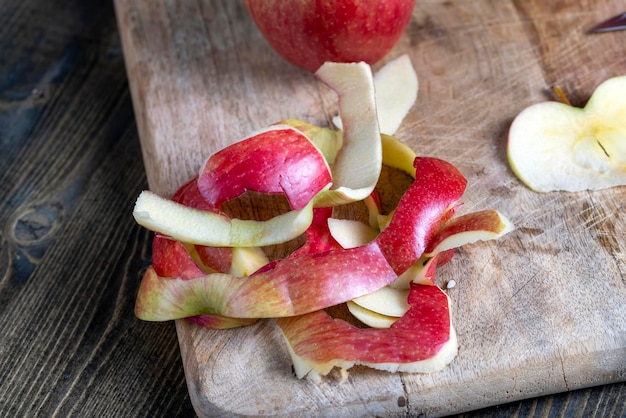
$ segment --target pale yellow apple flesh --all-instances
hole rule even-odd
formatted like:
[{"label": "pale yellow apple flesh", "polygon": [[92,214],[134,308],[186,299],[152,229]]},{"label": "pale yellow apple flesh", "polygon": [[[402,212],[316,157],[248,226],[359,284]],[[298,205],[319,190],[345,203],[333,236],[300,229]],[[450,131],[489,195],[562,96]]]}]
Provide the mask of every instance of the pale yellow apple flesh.
[{"label": "pale yellow apple flesh", "polygon": [[143,191],[136,201],[133,215],[137,223],[152,231],[157,231],[174,239],[189,244],[230,247],[251,247],[284,243],[302,234],[311,224],[315,200],[311,200],[303,209],[291,211],[277,216],[267,221],[262,221],[231,219],[216,213],[192,208],[159,196],[149,191]]},{"label": "pale yellow apple flesh", "polygon": [[373,292],[354,299],[353,298],[352,302],[368,310],[385,316],[398,318],[403,316],[407,312],[410,307],[407,301],[409,289],[399,289],[387,286],[386,286]]},{"label": "pale yellow apple flesh", "polygon": [[343,248],[352,248],[369,243],[375,239],[379,232],[362,222],[354,220],[345,219],[329,218],[328,223],[329,229],[332,236]]},{"label": "pale yellow apple flesh", "polygon": [[371,194],[377,183],[382,167],[382,147],[376,111],[375,93],[372,78],[371,68],[366,63],[332,63],[328,62],[321,66],[315,74],[320,80],[337,93],[340,114],[344,124],[343,135],[343,144],[337,155],[331,168],[333,183],[331,190],[323,193],[317,205],[322,206],[332,206],[362,200]]},{"label": "pale yellow apple flesh", "polygon": [[584,108],[578,108],[557,102],[545,102],[532,105],[521,112],[514,120],[509,130],[507,149],[509,163],[513,171],[528,187],[539,192],[561,191],[574,192],[585,190],[597,190],[626,184],[626,76],[609,79],[601,84],[594,92]]},{"label": "pale yellow apple flesh", "polygon": [[[381,134],[393,135],[397,130],[415,102],[417,98],[419,84],[417,75],[407,55],[403,55],[384,65],[374,76],[374,85],[376,93],[376,99],[378,118]],[[335,117],[332,122],[340,129],[342,129],[342,122],[340,117]]]},{"label": "pale yellow apple flesh", "polygon": [[353,316],[367,326],[374,328],[382,328],[380,329],[388,328],[400,318],[398,317],[383,315],[365,308],[352,301],[348,301],[346,304],[349,311]]}]

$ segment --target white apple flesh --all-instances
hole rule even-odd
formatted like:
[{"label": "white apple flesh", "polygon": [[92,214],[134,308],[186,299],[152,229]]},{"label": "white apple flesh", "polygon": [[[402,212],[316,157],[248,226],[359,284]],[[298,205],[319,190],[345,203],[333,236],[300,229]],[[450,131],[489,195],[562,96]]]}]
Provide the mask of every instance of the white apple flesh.
[{"label": "white apple flesh", "polygon": [[522,111],[514,120],[509,131],[507,149],[509,163],[515,174],[530,188],[538,192],[562,191],[573,192],[585,190],[597,190],[626,184],[626,76],[610,79],[599,85],[584,108],[577,108],[560,102],[546,102],[533,105]]}]

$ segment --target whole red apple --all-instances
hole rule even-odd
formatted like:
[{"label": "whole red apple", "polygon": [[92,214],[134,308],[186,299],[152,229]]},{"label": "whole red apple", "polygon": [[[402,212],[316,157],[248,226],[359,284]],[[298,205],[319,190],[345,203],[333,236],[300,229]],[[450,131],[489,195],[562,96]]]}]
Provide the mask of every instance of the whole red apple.
[{"label": "whole red apple", "polygon": [[261,32],[273,48],[288,61],[309,71],[316,71],[325,61],[340,62],[356,62],[363,61],[369,64],[373,64],[387,54],[400,38],[411,17],[416,0],[244,0],[250,14]]}]

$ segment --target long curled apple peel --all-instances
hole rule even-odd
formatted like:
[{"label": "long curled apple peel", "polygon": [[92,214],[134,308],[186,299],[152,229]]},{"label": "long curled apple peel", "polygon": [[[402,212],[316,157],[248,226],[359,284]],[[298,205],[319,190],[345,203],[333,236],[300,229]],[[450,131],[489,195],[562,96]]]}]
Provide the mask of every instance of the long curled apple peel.
[{"label": "long curled apple peel", "polygon": [[[357,363],[391,371],[431,372],[443,368],[457,355],[457,343],[451,318],[449,298],[434,283],[435,266],[451,259],[455,247],[479,239],[494,239],[508,232],[511,226],[498,212],[472,214],[451,221],[467,183],[459,171],[447,162],[433,158],[416,157],[413,151],[392,137],[380,134],[371,72],[366,64],[325,64],[316,75],[338,93],[343,131],[334,131],[291,119],[258,132],[209,158],[198,177],[181,188],[171,200],[144,191],[138,200],[134,214],[139,223],[157,232],[153,246],[153,265],[147,271],[138,290],[135,313],[140,319],[160,321],[183,318],[204,327],[223,328],[248,325],[260,318],[275,318],[285,337],[299,378],[307,375],[315,381],[335,367],[348,368]],[[374,294],[382,288],[393,286],[410,288],[401,316],[385,329],[361,329],[329,316],[323,309]],[[248,190],[285,195],[293,210],[264,222],[231,219],[220,211],[222,204]],[[375,234],[367,242],[348,248],[333,237],[329,225],[333,206],[362,200],[370,210],[369,227]],[[392,214],[382,216],[374,190],[383,164],[408,172],[415,179]],[[269,262],[260,246],[280,243],[303,234],[306,238],[304,245],[285,258]]]}]

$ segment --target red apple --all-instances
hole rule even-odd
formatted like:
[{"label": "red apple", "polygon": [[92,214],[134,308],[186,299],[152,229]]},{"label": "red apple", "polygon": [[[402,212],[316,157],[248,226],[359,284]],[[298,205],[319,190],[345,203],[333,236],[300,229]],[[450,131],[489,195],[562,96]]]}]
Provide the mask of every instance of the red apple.
[{"label": "red apple", "polygon": [[356,62],[363,61],[369,64],[375,63],[388,53],[400,38],[411,17],[416,0],[244,0],[249,12],[260,31],[275,50],[288,61],[313,73],[325,62]]}]

